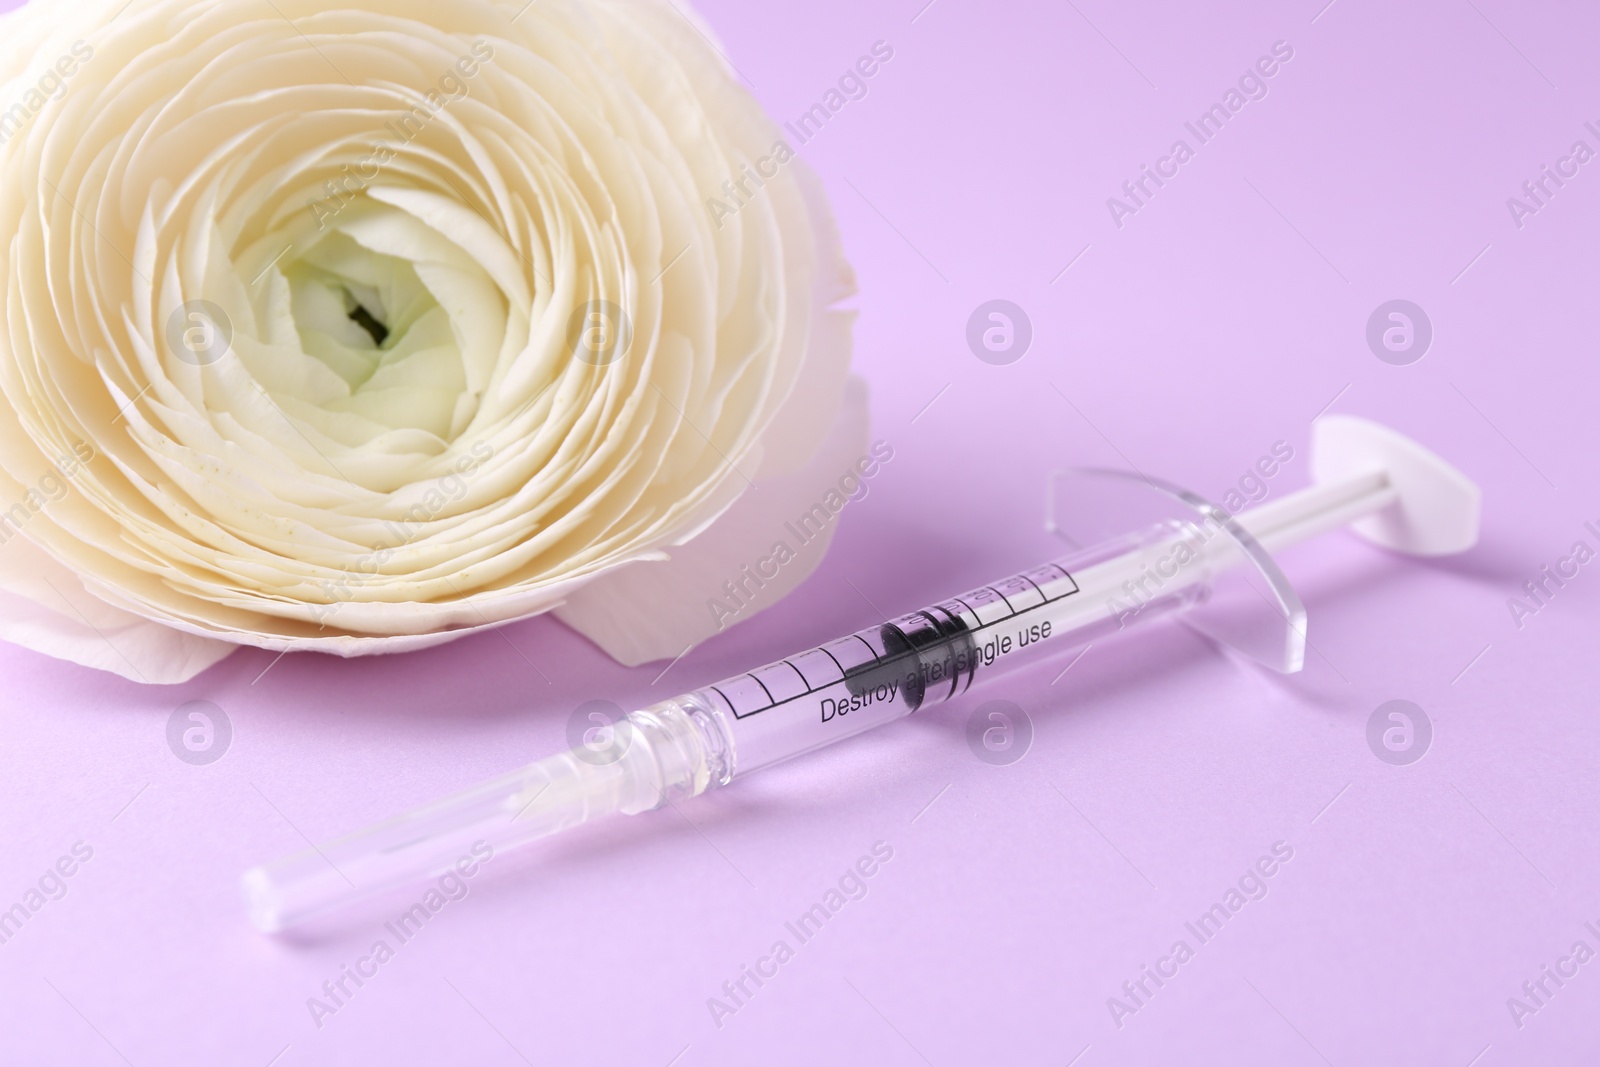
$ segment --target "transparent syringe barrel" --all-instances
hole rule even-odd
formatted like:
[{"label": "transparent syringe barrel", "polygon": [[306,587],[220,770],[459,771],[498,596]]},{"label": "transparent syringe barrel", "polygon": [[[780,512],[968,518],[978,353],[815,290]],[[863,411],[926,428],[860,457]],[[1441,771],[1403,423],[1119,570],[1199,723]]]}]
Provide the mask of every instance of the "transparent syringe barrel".
[{"label": "transparent syringe barrel", "polygon": [[1128,535],[727,680],[629,714],[593,743],[564,752],[384,823],[246,872],[244,887],[251,916],[260,929],[277,931],[393,887],[484,862],[497,853],[607,814],[647,811],[942,702],[972,686],[1038,659],[1197,604],[1208,596],[1212,571],[1231,562],[1225,541],[1189,522],[1172,521]]},{"label": "transparent syringe barrel", "polygon": [[805,753],[952,698],[972,686],[1040,659],[1199,603],[1208,596],[1212,571],[1229,549],[1192,522],[1172,521],[1124,536],[697,691],[670,703],[715,722],[727,741],[726,780]]}]

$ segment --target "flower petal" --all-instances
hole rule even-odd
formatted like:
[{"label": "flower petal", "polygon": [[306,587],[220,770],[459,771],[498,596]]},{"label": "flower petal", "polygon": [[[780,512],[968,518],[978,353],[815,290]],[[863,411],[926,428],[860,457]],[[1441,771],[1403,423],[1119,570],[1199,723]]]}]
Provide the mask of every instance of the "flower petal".
[{"label": "flower petal", "polygon": [[[838,525],[833,521],[803,543],[793,532],[793,524],[837,486],[867,452],[869,425],[866,385],[858,378],[850,378],[839,415],[825,441],[807,465],[792,473],[762,479],[703,533],[683,545],[666,550],[666,562],[641,561],[611,572],[577,589],[554,614],[626,666],[673,658],[737,621],[743,621],[787,596],[820,565]],[[765,568],[776,572],[770,579],[757,564],[774,558],[779,542],[793,551],[792,559]],[[744,583],[737,602],[731,599],[723,583]],[[760,585],[744,576],[756,568]]]},{"label": "flower petal", "polygon": [[189,680],[234,652],[236,644],[191,635],[147,620],[134,613],[113,606],[86,591],[78,577],[21,536],[15,536],[0,548],[0,638],[40,653],[149,684],[178,684]]}]

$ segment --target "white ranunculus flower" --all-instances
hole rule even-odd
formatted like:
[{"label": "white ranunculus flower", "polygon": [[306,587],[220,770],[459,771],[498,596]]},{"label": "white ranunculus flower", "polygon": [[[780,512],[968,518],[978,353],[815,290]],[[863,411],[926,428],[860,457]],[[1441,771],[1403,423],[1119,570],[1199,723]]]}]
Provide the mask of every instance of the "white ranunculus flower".
[{"label": "white ranunculus flower", "polygon": [[[626,663],[675,656],[722,624],[706,604],[745,561],[758,558],[866,452],[865,401],[848,379],[851,278],[820,192],[698,24],[665,0],[38,0],[0,20],[0,294],[0,637],[150,683],[184,681],[240,644],[356,655],[416,648],[551,610]],[[754,593],[739,617],[784,595],[818,563],[825,535]]]}]

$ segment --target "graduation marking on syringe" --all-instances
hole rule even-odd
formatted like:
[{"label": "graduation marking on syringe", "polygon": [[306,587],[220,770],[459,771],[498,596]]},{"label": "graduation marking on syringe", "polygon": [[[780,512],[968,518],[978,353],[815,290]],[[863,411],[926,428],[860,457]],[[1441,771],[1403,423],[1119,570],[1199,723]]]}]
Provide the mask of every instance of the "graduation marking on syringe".
[{"label": "graduation marking on syringe", "polygon": [[[978,622],[964,631],[962,636],[974,637],[986,630],[1008,622],[1079,592],[1078,584],[1070,572],[1058,567],[1060,578],[1072,583],[1072,588],[1053,597],[1047,596],[1042,588],[1024,573],[1014,576],[1027,582],[1043,598],[1040,603],[1023,609],[1014,608],[1009,599],[995,586],[981,587],[977,592],[991,592],[1006,605],[1007,615],[984,623],[978,613],[960,597],[952,597],[949,602],[959,604]],[[758,685],[767,697],[769,703],[743,712],[719,689],[711,687],[726,703],[737,719],[743,719],[814,695],[848,680],[849,674],[826,647],[818,646],[814,651],[823,651],[840,671],[840,678],[813,687],[803,672],[786,659],[766,666],[771,667],[780,664],[790,667],[806,687],[804,691],[779,700],[773,698],[769,689],[753,671],[739,677],[748,677]],[[921,650],[914,649],[899,653],[886,660],[859,634],[849,635],[865,646],[872,657],[872,667],[893,666],[919,657]]]}]

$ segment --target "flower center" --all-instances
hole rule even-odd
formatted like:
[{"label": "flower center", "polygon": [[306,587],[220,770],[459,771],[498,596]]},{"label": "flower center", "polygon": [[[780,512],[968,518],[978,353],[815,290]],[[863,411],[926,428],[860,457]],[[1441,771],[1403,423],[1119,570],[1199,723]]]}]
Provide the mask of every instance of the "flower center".
[{"label": "flower center", "polygon": [[431,318],[446,319],[435,298],[408,261],[365,249],[340,232],[318,243],[310,252],[286,266],[284,273],[290,285],[293,318],[305,350],[340,375],[354,391],[366,387],[380,368],[416,353],[416,346],[407,343],[413,330]]},{"label": "flower center", "polygon": [[526,311],[508,322],[509,302],[485,268],[446,233],[471,232],[469,217],[428,193],[385,187],[386,203],[368,193],[352,201],[328,226],[316,229],[283,227],[255,241],[262,256],[279,255],[265,269],[251,268],[260,277],[250,288],[255,335],[233,344],[246,369],[283,411],[323,437],[372,458],[370,476],[354,461],[340,467],[369,487],[381,487],[405,476],[410,457],[425,459],[442,454],[464,434],[477,415],[503,351],[526,336]]},{"label": "flower center", "polygon": [[447,441],[459,427],[461,398],[468,386],[460,343],[449,314],[412,261],[367,248],[343,232],[329,234],[300,256],[285,261],[281,268],[289,290],[289,311],[303,356],[327,369],[311,376],[326,381],[328,386],[314,391],[316,406],[327,412],[360,417],[368,432],[358,432],[354,422],[345,436],[355,432],[358,439],[389,430],[421,430]]},{"label": "flower center", "polygon": [[388,328],[380,321],[346,289],[347,303],[355,303],[355,308],[349,312],[348,317],[368,332],[371,336],[375,345],[382,347],[389,334]]}]

